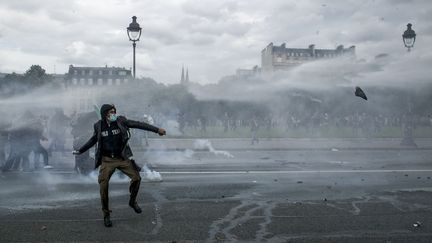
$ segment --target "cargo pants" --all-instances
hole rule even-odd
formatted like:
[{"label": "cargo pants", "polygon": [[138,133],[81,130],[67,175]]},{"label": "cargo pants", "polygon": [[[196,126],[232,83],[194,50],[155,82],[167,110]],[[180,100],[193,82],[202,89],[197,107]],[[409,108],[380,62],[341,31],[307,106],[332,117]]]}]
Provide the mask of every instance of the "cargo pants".
[{"label": "cargo pants", "polygon": [[121,171],[125,174],[131,179],[129,188],[130,194],[130,199],[129,203],[136,203],[136,198],[139,190],[141,179],[139,172],[134,168],[130,160],[125,159],[114,158],[103,156],[102,161],[99,172],[98,182],[100,186],[100,194],[102,206],[102,210],[105,215],[109,215],[111,211],[109,208],[109,199],[108,195],[109,187],[109,181],[112,175],[115,171],[117,169]]}]

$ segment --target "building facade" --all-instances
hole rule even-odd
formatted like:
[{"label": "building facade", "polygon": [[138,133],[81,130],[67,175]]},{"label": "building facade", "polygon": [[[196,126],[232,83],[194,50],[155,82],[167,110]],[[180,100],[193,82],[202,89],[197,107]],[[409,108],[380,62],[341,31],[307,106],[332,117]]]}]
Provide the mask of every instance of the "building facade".
[{"label": "building facade", "polygon": [[321,59],[333,58],[345,55],[355,57],[355,45],[348,48],[344,48],[344,46],[340,45],[335,49],[316,49],[315,45],[311,44],[308,48],[287,48],[285,42],[280,46],[276,46],[271,42],[268,46],[261,51],[261,63],[262,73],[268,74],[277,71],[289,70],[291,68],[310,61]]},{"label": "building facade", "polygon": [[107,67],[109,66],[101,67],[76,67],[70,64],[69,70],[65,77],[66,85],[67,87],[76,86],[86,86],[119,85],[127,83],[133,79],[131,74],[131,70],[128,70],[124,68],[116,67]]},{"label": "building facade", "polygon": [[96,98],[100,96],[102,92],[110,91],[112,93],[113,87],[123,85],[133,82],[133,78],[130,70],[118,67],[77,67],[70,64],[68,72],[64,75],[65,88],[69,90],[68,94],[71,94],[71,97],[67,97],[67,101],[64,105],[67,113],[83,112],[94,111],[94,105],[97,104]]}]

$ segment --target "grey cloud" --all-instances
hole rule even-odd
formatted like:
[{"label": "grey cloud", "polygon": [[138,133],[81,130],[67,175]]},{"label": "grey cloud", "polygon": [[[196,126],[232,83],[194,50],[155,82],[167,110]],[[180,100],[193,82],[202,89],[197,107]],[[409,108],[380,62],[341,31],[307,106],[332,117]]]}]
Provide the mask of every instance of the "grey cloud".
[{"label": "grey cloud", "polygon": [[208,1],[190,0],[182,4],[182,10],[187,14],[196,16],[212,20],[216,20],[219,19],[233,11],[237,10],[237,5],[235,1],[216,1],[212,2]]},{"label": "grey cloud", "polygon": [[51,9],[47,11],[47,15],[52,19],[63,23],[64,24],[76,23],[77,22],[81,20],[81,18],[79,14],[75,10],[71,9],[62,10],[58,9]]},{"label": "grey cloud", "polygon": [[[137,45],[137,52],[143,55],[139,61],[138,75],[144,74],[162,82],[177,82],[182,63],[189,64],[192,79],[197,82],[217,82],[221,77],[235,73],[236,68],[247,68],[260,63],[260,52],[270,41],[279,45],[284,42],[287,46],[306,48],[308,44],[315,43],[317,48],[334,48],[337,44],[356,45],[359,58],[371,56],[384,52],[405,52],[405,48],[401,44],[401,36],[407,22],[412,21],[418,36],[415,49],[424,52],[431,52],[427,42],[432,39],[431,3],[425,0],[407,2],[403,1],[373,1],[337,0],[328,2],[275,0],[264,2],[260,0],[205,0],[187,0],[183,2],[169,1],[122,1],[116,0],[92,1],[22,0],[22,1],[0,1],[0,30],[2,49],[10,53],[19,50],[34,58],[38,55],[45,61],[47,56],[53,57],[53,64],[58,61],[66,65],[57,65],[57,70],[67,70],[67,65],[73,63],[100,65],[107,63],[129,66],[132,49],[125,30],[133,15],[138,16],[138,21],[143,29],[141,40]],[[88,52],[86,56],[65,48],[78,41],[85,43],[84,47]],[[4,57],[4,66],[13,67],[17,71],[24,70],[29,67],[21,66],[12,58]],[[99,5],[102,9],[92,9]]]},{"label": "grey cloud", "polygon": [[185,39],[188,41],[192,44],[195,45],[209,45],[214,43],[215,42],[215,38],[214,36],[197,33],[192,33],[194,34],[189,34],[187,38]]}]

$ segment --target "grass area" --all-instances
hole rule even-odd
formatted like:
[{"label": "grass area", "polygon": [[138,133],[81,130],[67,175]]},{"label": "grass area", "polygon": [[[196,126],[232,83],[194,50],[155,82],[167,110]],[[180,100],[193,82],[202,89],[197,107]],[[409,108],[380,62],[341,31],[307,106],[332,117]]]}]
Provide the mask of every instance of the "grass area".
[{"label": "grass area", "polygon": [[[375,132],[371,129],[366,131],[362,130],[356,131],[349,127],[339,127],[325,126],[327,127],[312,128],[308,129],[304,128],[294,129],[288,129],[276,127],[275,128],[267,129],[263,128],[258,131],[257,136],[261,138],[399,138],[403,136],[402,128],[398,127],[385,127],[378,132]],[[241,127],[235,130],[224,132],[223,127],[208,127],[206,132],[189,128],[185,129],[185,136],[177,136],[180,138],[198,138],[202,137],[211,138],[246,138],[253,137],[249,127]],[[417,127],[414,132],[414,137],[419,138],[432,138],[432,127]]]}]

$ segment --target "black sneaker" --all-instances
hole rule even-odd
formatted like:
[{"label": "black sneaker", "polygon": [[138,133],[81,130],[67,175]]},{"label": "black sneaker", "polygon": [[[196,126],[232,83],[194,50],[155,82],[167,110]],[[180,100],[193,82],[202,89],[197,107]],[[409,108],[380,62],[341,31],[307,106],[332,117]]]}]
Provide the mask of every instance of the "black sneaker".
[{"label": "black sneaker", "polygon": [[136,202],[132,203],[130,201],[129,206],[134,209],[134,211],[138,214],[142,213],[142,210],[141,209]]},{"label": "black sneaker", "polygon": [[111,216],[107,215],[105,216],[104,217],[104,223],[105,227],[112,227],[112,220],[111,222],[110,217]]}]

